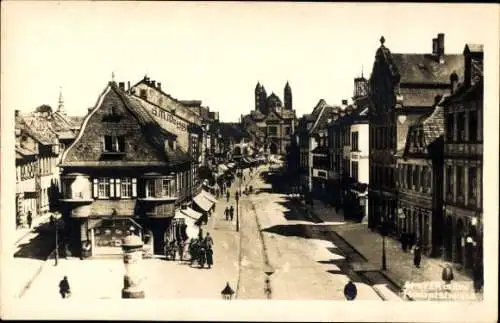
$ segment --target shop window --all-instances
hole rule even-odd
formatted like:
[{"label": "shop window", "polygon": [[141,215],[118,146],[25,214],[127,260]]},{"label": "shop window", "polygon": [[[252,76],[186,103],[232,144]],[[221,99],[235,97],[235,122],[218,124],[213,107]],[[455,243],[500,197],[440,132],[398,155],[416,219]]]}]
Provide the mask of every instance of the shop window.
[{"label": "shop window", "polygon": [[277,128],[275,126],[271,126],[269,127],[268,128],[268,135],[273,136],[277,135]]},{"label": "shop window", "polygon": [[351,133],[351,149],[354,151],[359,151],[358,144],[358,142],[359,132],[356,131]]}]

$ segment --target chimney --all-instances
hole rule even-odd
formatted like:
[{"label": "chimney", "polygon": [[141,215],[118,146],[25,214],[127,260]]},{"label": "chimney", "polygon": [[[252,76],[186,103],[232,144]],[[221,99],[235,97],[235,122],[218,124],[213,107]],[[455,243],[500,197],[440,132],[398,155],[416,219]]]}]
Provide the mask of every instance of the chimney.
[{"label": "chimney", "polygon": [[172,149],[175,150],[176,150],[176,142],[174,139],[172,142]]},{"label": "chimney", "polygon": [[161,89],[161,82],[158,82],[157,85],[157,87],[160,91]]},{"label": "chimney", "polygon": [[130,92],[130,87],[131,89],[130,82],[131,81],[128,81],[127,87],[127,91]]},{"label": "chimney", "polygon": [[20,110],[16,109],[15,112],[15,117],[19,117],[20,114]]},{"label": "chimney", "polygon": [[439,62],[442,64],[444,63],[444,33],[439,33],[437,39],[437,45]]},{"label": "chimney", "polygon": [[451,93],[454,93],[456,91],[458,82],[458,76],[454,71],[450,76],[451,89]]},{"label": "chimney", "polygon": [[434,56],[438,56],[438,40],[437,38],[433,38],[432,41],[432,53]]},{"label": "chimney", "polygon": [[125,91],[125,83],[123,82],[119,82],[119,88],[121,91]]},{"label": "chimney", "polygon": [[154,80],[151,81],[151,85],[154,89],[156,86],[156,81]]}]

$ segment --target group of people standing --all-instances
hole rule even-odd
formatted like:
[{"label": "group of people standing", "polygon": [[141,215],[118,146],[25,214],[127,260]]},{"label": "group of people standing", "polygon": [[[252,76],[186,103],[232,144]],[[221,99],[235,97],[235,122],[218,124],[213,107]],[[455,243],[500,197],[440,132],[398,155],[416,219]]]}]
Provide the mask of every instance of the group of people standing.
[{"label": "group of people standing", "polygon": [[404,251],[405,252],[409,251],[413,253],[414,259],[413,259],[415,267],[420,268],[421,258],[421,241],[414,232],[412,233],[403,232],[401,235],[400,240],[403,252]]},{"label": "group of people standing", "polygon": [[234,215],[234,208],[232,204],[229,208],[229,206],[226,207],[224,212],[226,221],[233,221]]}]

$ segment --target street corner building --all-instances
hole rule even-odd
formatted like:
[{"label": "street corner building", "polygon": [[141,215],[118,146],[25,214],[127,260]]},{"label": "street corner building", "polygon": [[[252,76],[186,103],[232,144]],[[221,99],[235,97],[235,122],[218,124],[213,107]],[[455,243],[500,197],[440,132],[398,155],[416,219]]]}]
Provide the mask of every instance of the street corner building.
[{"label": "street corner building", "polygon": [[[405,54],[393,53],[386,47],[384,37],[380,38],[381,45],[376,53],[371,76],[369,81],[372,107],[370,111],[370,167],[369,200],[369,227],[374,229],[384,223],[390,227],[391,234],[397,235],[397,207],[398,199],[396,183],[397,152],[403,150],[406,145],[408,130],[421,119],[424,114],[429,114],[435,107],[436,101],[444,95],[451,93],[452,87],[450,80],[457,78],[463,78],[464,59],[462,54],[445,54],[444,39],[444,34],[438,34],[437,38],[432,40],[432,53],[427,54]],[[417,171],[421,172],[424,167],[419,167]],[[423,231],[417,230],[416,234]]]},{"label": "street corner building", "polygon": [[[201,184],[198,180],[197,171],[201,158],[200,138],[202,120],[195,114],[191,114],[188,106],[168,96],[154,84],[146,78],[137,85],[126,90],[123,82],[110,82],[99,97],[95,106],[89,110],[76,139],[63,154],[61,164],[61,208],[65,225],[65,237],[73,253],[80,254],[84,245],[91,248],[91,256],[122,253],[120,247],[122,238],[132,232],[142,237],[145,243],[149,243],[155,254],[163,254],[164,243],[176,235],[185,219],[199,218],[203,212],[209,212],[214,202],[203,195]],[[198,202],[201,212],[192,210]],[[177,212],[180,208],[185,212]]]},{"label": "street corner building", "polygon": [[15,110],[15,141],[16,163],[16,227],[21,228],[27,226],[27,215],[31,214],[33,220],[49,212],[55,212],[58,208],[60,185],[58,163],[60,162],[63,151],[73,142],[79,129],[81,120],[67,116],[65,111],[62,93],[60,93],[58,109],[54,111],[47,105],[38,106],[32,113],[22,114],[19,110]]},{"label": "street corner building", "polygon": [[429,256],[442,258],[468,270],[475,268],[482,262],[482,191],[482,116],[483,107],[482,68],[483,51],[481,45],[468,44],[461,54],[444,54],[444,34],[438,34],[432,43],[433,49],[432,54],[393,54],[385,45],[385,39],[381,37],[381,46],[377,51],[370,82],[371,107],[370,112],[370,149],[369,226],[372,230],[385,223],[392,235],[398,237],[403,233],[413,234],[420,243],[424,253]]}]

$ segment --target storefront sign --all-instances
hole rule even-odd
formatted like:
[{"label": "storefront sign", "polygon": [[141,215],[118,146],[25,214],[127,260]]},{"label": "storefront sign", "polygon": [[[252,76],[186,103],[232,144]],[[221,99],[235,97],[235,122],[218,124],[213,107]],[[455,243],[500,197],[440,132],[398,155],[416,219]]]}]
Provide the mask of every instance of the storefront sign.
[{"label": "storefront sign", "polygon": [[126,219],[103,219],[94,229],[95,247],[121,247],[122,243],[122,239],[129,235],[131,232],[131,227],[133,232],[138,235],[140,234],[140,228],[136,226],[133,222]]},{"label": "storefront sign", "polygon": [[153,115],[158,117],[170,123],[175,126],[179,130],[185,132],[187,131],[187,123],[174,116],[174,115],[162,109],[156,108],[152,108],[151,113],[152,111]]}]

